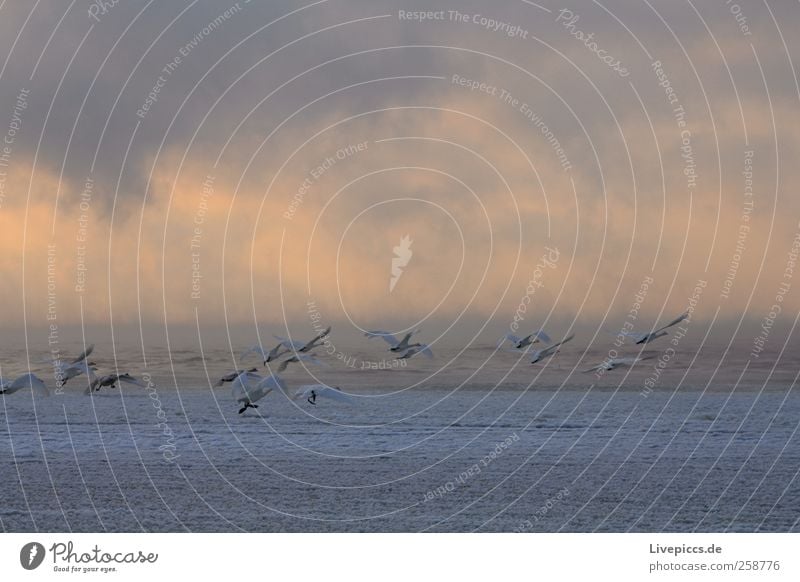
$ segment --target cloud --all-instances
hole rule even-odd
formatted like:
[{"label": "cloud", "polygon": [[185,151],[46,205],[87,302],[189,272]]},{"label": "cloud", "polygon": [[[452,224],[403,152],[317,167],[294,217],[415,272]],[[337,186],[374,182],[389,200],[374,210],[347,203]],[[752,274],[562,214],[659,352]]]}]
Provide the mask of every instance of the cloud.
[{"label": "cloud", "polygon": [[[320,4],[259,28],[299,7],[292,2],[255,6],[242,2],[228,17],[217,3],[189,5],[162,5],[140,12],[135,2],[116,5],[95,26],[85,13],[70,12],[59,26],[54,15],[35,11],[11,53],[0,90],[0,134],[21,86],[32,91],[4,183],[6,195],[0,208],[2,288],[20,324],[24,296],[29,325],[48,324],[48,245],[55,245],[58,318],[65,323],[86,321],[192,323],[197,315],[206,323],[259,321],[308,323],[308,301],[314,301],[329,319],[367,327],[403,312],[410,318],[449,321],[460,316],[511,318],[546,247],[559,249],[562,258],[536,297],[536,312],[574,313],[595,321],[627,310],[644,276],[655,278],[646,309],[681,311],[698,280],[708,281],[704,307],[734,321],[742,310],[757,320],[784,278],[787,252],[798,229],[799,201],[784,190],[797,180],[796,85],[772,21],[761,9],[751,17],[752,40],[767,79],[768,97],[750,44],[724,9],[702,13],[714,36],[690,13],[656,6],[681,40],[682,49],[651,9],[608,6],[644,43],[651,57],[607,12],[581,8],[579,26],[610,54],[622,55],[632,74],[622,79],[548,13],[529,6],[491,7],[479,2],[458,4],[458,11],[524,27],[530,38],[510,38],[473,22],[400,22],[394,3]],[[415,252],[395,290],[388,292],[392,248],[408,233]],[[745,153],[754,150],[754,208],[742,241]],[[5,40],[28,17],[24,6],[3,7],[0,34]],[[672,104],[650,63],[659,59],[679,101]],[[686,134],[697,176],[695,185],[686,175]],[[473,91],[453,81],[454,74],[486,85]],[[720,295],[735,262],[731,294]],[[88,235],[84,250],[78,238],[84,221]],[[141,109],[154,88],[159,89],[146,112]],[[85,274],[85,290],[76,292],[76,280]],[[89,203],[84,199],[87,179],[93,184]],[[686,109],[682,127],[674,106]],[[798,18],[783,14],[782,26]]]}]

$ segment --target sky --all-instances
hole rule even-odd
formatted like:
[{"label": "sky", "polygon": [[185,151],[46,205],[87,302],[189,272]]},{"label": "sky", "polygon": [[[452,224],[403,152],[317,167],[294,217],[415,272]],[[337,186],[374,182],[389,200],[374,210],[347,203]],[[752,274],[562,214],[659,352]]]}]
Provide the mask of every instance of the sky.
[{"label": "sky", "polygon": [[797,192],[800,98],[796,64],[800,7],[796,2],[607,2],[447,1],[434,3],[343,0],[246,2],[26,2],[14,0],[0,4],[0,295],[5,300],[4,328],[41,334],[84,326],[208,330],[230,327],[302,333],[330,324],[346,330],[427,328],[457,344],[464,333],[516,329],[618,328],[625,320],[644,329],[691,308],[693,319],[720,329],[792,327],[800,306],[800,268],[793,264],[800,246],[800,197]]}]

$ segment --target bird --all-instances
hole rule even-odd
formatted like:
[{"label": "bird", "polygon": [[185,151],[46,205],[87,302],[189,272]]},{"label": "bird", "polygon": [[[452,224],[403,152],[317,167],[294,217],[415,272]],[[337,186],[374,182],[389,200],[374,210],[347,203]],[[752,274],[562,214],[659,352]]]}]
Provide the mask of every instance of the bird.
[{"label": "bird", "polygon": [[311,385],[300,385],[293,396],[293,399],[305,398],[309,404],[316,405],[316,401],[318,397],[328,398],[348,403],[352,403],[354,398],[353,396],[343,392],[339,386],[330,386],[323,384],[315,384]]},{"label": "bird", "polygon": [[86,363],[86,360],[92,353],[94,349],[94,344],[89,344],[84,351],[72,360],[66,361],[62,357],[48,358],[42,361],[52,364],[56,379],[56,385],[59,387],[63,386],[68,380],[83,373],[88,373],[88,367],[93,367],[97,365],[93,362]]},{"label": "bird", "polygon": [[687,311],[682,314],[667,324],[659,328],[648,333],[641,333],[625,331],[620,331],[621,334],[634,340],[635,344],[647,344],[661,337],[668,335],[669,334],[665,330],[685,320],[689,317],[689,312]]},{"label": "bird", "polygon": [[94,374],[97,370],[95,362],[87,362],[83,359],[75,363],[70,363],[54,362],[55,369],[56,383],[58,387],[64,386],[69,380],[82,374],[86,374],[89,378],[90,382],[94,380]]},{"label": "bird", "polygon": [[582,371],[586,373],[597,371],[609,371],[621,367],[631,367],[640,361],[651,359],[655,356],[649,355],[647,356],[619,358],[610,358],[593,367]]},{"label": "bird", "polygon": [[523,350],[533,344],[540,342],[550,343],[551,339],[543,330],[539,330],[521,338],[513,334],[507,334],[499,340],[498,347],[500,347],[506,339],[511,342],[513,349],[518,350]]},{"label": "bird", "polygon": [[312,354],[297,354],[281,362],[277,370],[280,373],[286,370],[290,363],[296,363],[301,361],[305,362],[309,362],[321,366],[328,366],[328,364],[317,358]]},{"label": "bird", "polygon": [[233,381],[241,374],[246,372],[251,373],[257,372],[257,368],[251,368],[247,370],[241,369],[233,371],[221,377],[214,385],[214,387],[218,387],[223,386],[224,383]]},{"label": "bird", "polygon": [[[76,364],[86,359],[93,352],[95,345],[91,344],[86,347],[84,351],[72,360],[65,363],[68,364]],[[60,363],[64,361],[65,358],[57,357],[55,358],[46,358],[44,362]]]},{"label": "bird", "polygon": [[6,381],[0,380],[0,395],[9,395],[29,387],[35,392],[45,396],[49,396],[49,391],[45,383],[33,373],[27,373],[17,377],[12,381]]},{"label": "bird", "polygon": [[267,351],[259,345],[255,345],[249,348],[241,355],[240,359],[243,359],[251,353],[256,353],[260,355],[264,365],[291,351],[290,349],[285,346],[283,340],[270,350]]},{"label": "bird", "polygon": [[402,339],[398,340],[396,336],[390,332],[379,330],[365,332],[365,336],[371,339],[377,337],[379,337],[385,341],[390,347],[390,351],[395,352],[403,352],[409,349],[409,348],[418,347],[423,344],[417,343],[410,344],[409,341],[411,337],[421,330],[417,330],[406,333]]},{"label": "bird", "polygon": [[281,344],[285,346],[288,350],[303,353],[308,352],[319,345],[319,342],[325,338],[330,334],[332,328],[330,326],[324,330],[311,340],[307,342],[303,342],[289,339],[280,336],[274,335],[275,338],[279,340]]},{"label": "bird", "polygon": [[278,376],[273,374],[263,377],[255,373],[245,372],[237,377],[232,384],[232,393],[234,400],[242,405],[238,412],[240,414],[244,413],[248,408],[259,408],[255,402],[261,399],[274,390],[279,390],[285,393],[287,392],[287,387],[283,379]]},{"label": "bird", "polygon": [[114,373],[97,377],[90,383],[85,391],[86,395],[94,391],[99,391],[102,387],[115,388],[117,383],[118,382],[124,382],[136,385],[142,387],[148,387],[145,383],[127,373],[120,374],[118,373]]},{"label": "bird", "polygon": [[574,338],[574,334],[571,334],[562,340],[547,347],[533,352],[533,356],[531,363],[533,364],[552,356],[557,353],[558,353],[560,346],[570,341]]},{"label": "bird", "polygon": [[433,352],[427,344],[418,344],[418,346],[408,349],[405,353],[395,359],[402,360],[408,359],[419,353],[422,353],[431,359],[433,356]]}]

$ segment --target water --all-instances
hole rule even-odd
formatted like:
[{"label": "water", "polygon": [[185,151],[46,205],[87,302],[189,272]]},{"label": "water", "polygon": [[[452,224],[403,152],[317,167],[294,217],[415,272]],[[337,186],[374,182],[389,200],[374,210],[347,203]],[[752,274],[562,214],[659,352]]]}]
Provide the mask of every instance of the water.
[{"label": "water", "polygon": [[[148,359],[155,390],[127,386],[86,397],[77,386],[43,399],[23,392],[0,399],[0,488],[3,492],[0,520],[4,531],[792,531],[799,529],[798,495],[800,398],[793,388],[793,361],[769,376],[771,366],[719,367],[720,356],[697,358],[691,350],[679,354],[651,393],[641,389],[653,366],[616,371],[600,379],[574,369],[579,352],[564,353],[538,373],[511,354],[494,354],[490,348],[439,354],[435,361],[412,360],[406,369],[360,371],[340,365],[310,370],[360,396],[354,405],[322,400],[314,407],[273,393],[241,417],[227,387],[212,390],[208,382],[230,369],[230,353],[206,352],[205,359],[189,348]],[[313,380],[300,368],[284,375],[291,386]],[[119,361],[136,362],[133,351],[117,353]],[[583,368],[601,356],[601,352],[584,354]],[[3,361],[20,361],[21,354],[8,354]]]}]

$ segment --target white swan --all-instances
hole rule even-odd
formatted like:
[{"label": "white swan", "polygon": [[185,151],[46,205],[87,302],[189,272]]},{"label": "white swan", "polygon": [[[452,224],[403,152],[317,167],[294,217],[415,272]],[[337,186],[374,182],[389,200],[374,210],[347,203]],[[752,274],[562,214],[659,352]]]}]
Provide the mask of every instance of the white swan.
[{"label": "white swan", "polygon": [[28,373],[19,376],[12,381],[0,381],[0,395],[9,395],[26,388],[30,387],[34,393],[46,396],[49,396],[49,391],[44,382],[33,373]]},{"label": "white swan", "polygon": [[118,381],[133,384],[140,387],[147,387],[147,384],[127,373],[115,373],[97,377],[90,383],[84,393],[88,394],[94,391],[99,391],[102,387],[115,388]]},{"label": "white swan", "polygon": [[623,331],[619,333],[634,340],[635,344],[647,344],[658,338],[668,335],[669,334],[665,330],[683,321],[689,317],[689,312],[687,311],[682,314],[667,324],[659,328],[648,333],[643,333]]},{"label": "white swan", "polygon": [[499,348],[507,339],[512,345],[513,349],[518,350],[523,350],[531,345],[539,342],[550,343],[552,339],[542,330],[538,330],[522,338],[510,333],[505,335],[498,343]]},{"label": "white swan", "polygon": [[593,367],[582,371],[585,373],[600,371],[609,371],[619,367],[631,367],[637,363],[644,360],[652,359],[655,356],[649,355],[647,356],[619,358],[610,358]]},{"label": "white swan", "polygon": [[54,358],[52,357],[47,357],[42,360],[44,362],[56,364],[65,363],[65,365],[76,364],[84,360],[93,352],[95,345],[91,344],[86,347],[84,351],[75,358],[71,360],[65,362],[65,358],[59,357]]},{"label": "white swan", "polygon": [[389,332],[380,330],[366,331],[365,336],[371,339],[377,337],[379,337],[385,341],[390,347],[390,351],[395,352],[403,352],[414,347],[418,347],[423,344],[417,343],[412,344],[408,342],[412,336],[419,332],[419,330],[406,333],[404,337],[400,340],[393,334]]},{"label": "white swan", "polygon": [[535,363],[552,356],[557,353],[558,353],[560,346],[570,341],[574,338],[574,334],[571,334],[562,340],[549,346],[546,348],[534,351],[531,363]]},{"label": "white swan", "polygon": [[94,381],[96,369],[96,363],[83,360],[76,363],[64,363],[58,362],[54,363],[55,368],[56,384],[59,387],[65,386],[69,380],[85,373],[89,378],[89,382]]},{"label": "white swan", "polygon": [[352,403],[354,399],[352,395],[342,392],[340,387],[334,387],[322,384],[314,384],[312,385],[303,385],[299,387],[293,396],[293,399],[305,398],[311,405],[316,405],[316,400],[320,397],[333,399],[343,402]]},{"label": "white swan", "polygon": [[273,336],[280,341],[280,343],[290,350],[303,353],[307,352],[318,346],[320,341],[327,337],[330,333],[332,328],[330,326],[324,330],[311,340],[307,342],[303,342],[295,340],[291,340],[277,335]]},{"label": "white swan", "polygon": [[277,375],[271,375],[263,377],[258,374],[246,372],[237,377],[232,384],[232,393],[234,400],[243,406],[238,412],[242,414],[249,408],[259,408],[255,403],[267,395],[274,390],[279,390],[287,394],[287,388],[285,382]]},{"label": "white swan", "polygon": [[73,359],[68,361],[60,357],[52,358],[52,357],[41,360],[52,365],[56,379],[56,385],[59,387],[63,386],[69,380],[84,373],[88,375],[90,367],[96,370],[94,362],[86,362],[87,358],[94,350],[94,344],[90,344],[83,352]]}]

